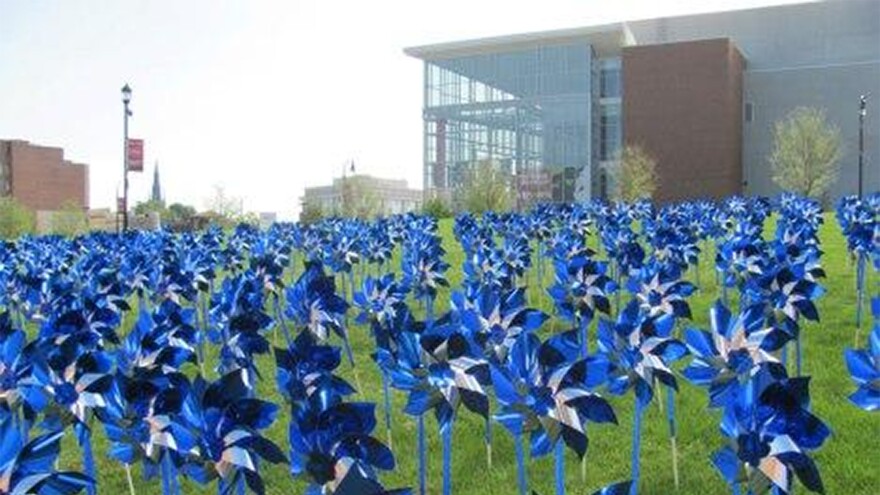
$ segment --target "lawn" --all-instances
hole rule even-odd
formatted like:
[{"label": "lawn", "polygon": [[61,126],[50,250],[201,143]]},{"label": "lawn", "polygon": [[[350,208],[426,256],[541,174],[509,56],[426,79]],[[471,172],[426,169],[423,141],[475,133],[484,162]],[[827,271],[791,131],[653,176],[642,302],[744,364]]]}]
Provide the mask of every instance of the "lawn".
[{"label": "lawn", "polygon": [[[828,494],[874,495],[880,492],[880,415],[865,412],[848,403],[847,396],[853,389],[843,358],[844,349],[853,345],[856,298],[853,265],[849,263],[845,242],[831,214],[820,233],[827,276],[823,283],[827,291],[818,303],[822,322],[804,327],[804,374],[811,376],[812,407],[815,413],[830,425],[833,435],[815,455]],[[674,487],[666,417],[654,401],[643,418],[641,494],[710,494],[731,493],[708,460],[710,454],[725,442],[718,430],[719,413],[707,409],[707,393],[681,379],[678,398],[680,489]],[[462,408],[455,424],[453,462],[454,492],[464,494],[507,494],[516,492],[516,471],[511,436],[498,426],[494,427],[493,462],[489,469],[483,440],[484,420]],[[569,450],[566,461],[568,494],[589,494],[604,485],[629,478],[633,403],[631,396],[610,398],[620,424],[589,427],[590,442],[583,474],[580,462]],[[415,420],[402,414],[406,395],[395,391],[393,398],[393,446],[398,469],[381,477],[387,487],[416,486]],[[361,390],[360,395],[352,399],[376,402],[380,424],[375,436],[385,440],[380,379],[377,367],[370,360],[373,344],[365,328],[353,327],[351,336],[357,363],[356,370],[343,363],[340,373]],[[688,325],[707,329],[708,309],[719,294],[713,272],[713,249],[709,245],[701,258],[700,274],[701,290],[690,299],[694,320]],[[94,435],[98,469],[98,492],[120,495],[128,491],[124,468],[108,459],[103,431]],[[285,466],[261,465],[268,494],[302,494],[305,484],[292,479]],[[527,460],[529,485],[542,495],[554,492],[552,456]],[[440,493],[441,448],[435,419],[428,419],[429,493]],[[461,278],[462,251],[452,235],[452,221],[440,223],[450,269],[448,275],[453,288],[457,287]],[[273,358],[265,355],[259,363],[264,378],[258,385],[258,397],[284,404],[275,387]],[[60,468],[78,468],[81,453],[69,432],[63,447]],[[266,433],[286,450],[288,417],[285,412]],[[142,481],[139,467],[135,467],[135,487],[138,494],[160,494],[160,480]],[[529,304],[552,314],[551,302],[536,286],[529,289]],[[183,480],[183,492],[193,494],[216,490]],[[545,326],[544,334],[564,328],[554,316]],[[447,306],[448,292],[442,292],[437,302],[441,310]],[[527,279],[533,283],[536,277],[534,270]],[[805,493],[806,489],[796,486],[795,493]],[[548,264],[545,287],[551,276]],[[129,314],[128,325],[135,320]]]}]

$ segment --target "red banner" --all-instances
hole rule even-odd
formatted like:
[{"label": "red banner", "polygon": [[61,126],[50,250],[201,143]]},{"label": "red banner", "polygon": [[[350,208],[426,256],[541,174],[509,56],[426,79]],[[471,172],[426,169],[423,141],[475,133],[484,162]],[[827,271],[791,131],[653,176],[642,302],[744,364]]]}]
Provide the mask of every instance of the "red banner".
[{"label": "red banner", "polygon": [[144,141],[141,139],[135,139],[129,138],[127,145],[127,163],[128,171],[133,172],[143,172],[144,166]]}]

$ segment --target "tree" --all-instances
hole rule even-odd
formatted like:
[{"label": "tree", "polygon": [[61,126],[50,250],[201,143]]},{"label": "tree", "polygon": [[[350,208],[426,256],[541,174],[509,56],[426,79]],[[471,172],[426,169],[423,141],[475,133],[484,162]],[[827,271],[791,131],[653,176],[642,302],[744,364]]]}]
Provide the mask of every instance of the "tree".
[{"label": "tree", "polygon": [[212,219],[213,222],[219,224],[224,227],[230,227],[239,224],[243,217],[242,199],[227,195],[223,186],[219,185],[214,185],[214,195],[206,202],[207,209],[206,216]]},{"label": "tree", "polygon": [[307,203],[303,203],[299,218],[299,222],[304,225],[308,225],[316,223],[324,217],[324,212],[320,205],[305,202]]},{"label": "tree", "polygon": [[826,122],[824,111],[807,107],[798,107],[787,115],[784,120],[776,122],[774,136],[774,148],[769,160],[772,170],[774,182],[784,190],[819,199],[825,194],[836,180],[839,167],[840,149],[840,134],[838,129]]},{"label": "tree", "polygon": [[466,179],[461,187],[455,192],[457,204],[467,211],[474,213],[483,213],[487,211],[505,211],[509,209],[512,200],[510,176],[503,171],[500,165],[491,160],[481,160],[469,168],[466,173]]},{"label": "tree", "polygon": [[35,230],[35,219],[34,214],[18,201],[11,197],[0,197],[0,238],[7,239],[11,239],[19,237],[25,234],[32,234]]},{"label": "tree", "polygon": [[448,203],[440,197],[435,197],[427,200],[422,207],[422,213],[426,215],[431,216],[437,219],[448,218],[452,217],[453,213],[452,209]]},{"label": "tree", "polygon": [[166,208],[167,220],[163,219],[174,230],[183,230],[188,228],[197,213],[195,208],[191,206],[178,203],[173,203]]},{"label": "tree", "polygon": [[363,219],[370,219],[382,213],[381,201],[377,193],[370,183],[370,178],[362,176],[355,176],[343,179],[342,188],[342,207],[339,215],[346,217],[355,217]]},{"label": "tree", "polygon": [[51,233],[68,237],[72,237],[83,234],[89,230],[88,217],[82,208],[73,202],[68,202],[63,205],[61,209],[52,213],[50,225],[50,229]]},{"label": "tree", "polygon": [[614,198],[619,201],[631,202],[641,199],[651,199],[656,191],[657,185],[656,160],[642,148],[637,145],[628,145],[622,149],[619,163],[610,171],[614,184]]}]

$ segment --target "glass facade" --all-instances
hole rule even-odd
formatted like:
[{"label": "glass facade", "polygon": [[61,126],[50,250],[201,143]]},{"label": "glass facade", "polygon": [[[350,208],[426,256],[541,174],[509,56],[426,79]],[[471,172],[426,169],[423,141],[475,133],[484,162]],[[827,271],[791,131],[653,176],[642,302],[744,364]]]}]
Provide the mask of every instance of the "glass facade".
[{"label": "glass facade", "polygon": [[594,104],[599,91],[593,87],[595,68],[593,52],[589,44],[544,47],[426,61],[424,79],[425,190],[452,194],[465,178],[468,170],[480,161],[489,160],[532,189],[531,194],[542,200],[568,200],[589,195],[589,167],[593,160]]},{"label": "glass facade", "polygon": [[600,193],[599,179],[593,176],[593,168],[601,161],[615,159],[620,145],[620,58],[596,60],[592,47],[587,42],[428,60],[424,64],[424,187],[426,191],[452,196],[466,179],[469,170],[479,162],[488,160],[510,175],[517,186],[520,204],[543,200],[568,201],[587,198]]}]

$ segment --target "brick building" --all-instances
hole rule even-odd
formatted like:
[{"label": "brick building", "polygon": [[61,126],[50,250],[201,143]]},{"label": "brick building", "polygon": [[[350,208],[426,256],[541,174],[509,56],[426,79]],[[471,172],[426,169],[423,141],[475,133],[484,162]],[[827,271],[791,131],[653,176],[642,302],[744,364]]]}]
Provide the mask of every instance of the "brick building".
[{"label": "brick building", "polygon": [[37,212],[46,211],[57,211],[69,205],[74,205],[85,210],[89,208],[89,183],[88,166],[66,160],[62,148],[35,145],[23,140],[0,140],[0,196],[11,196],[29,209]]}]

